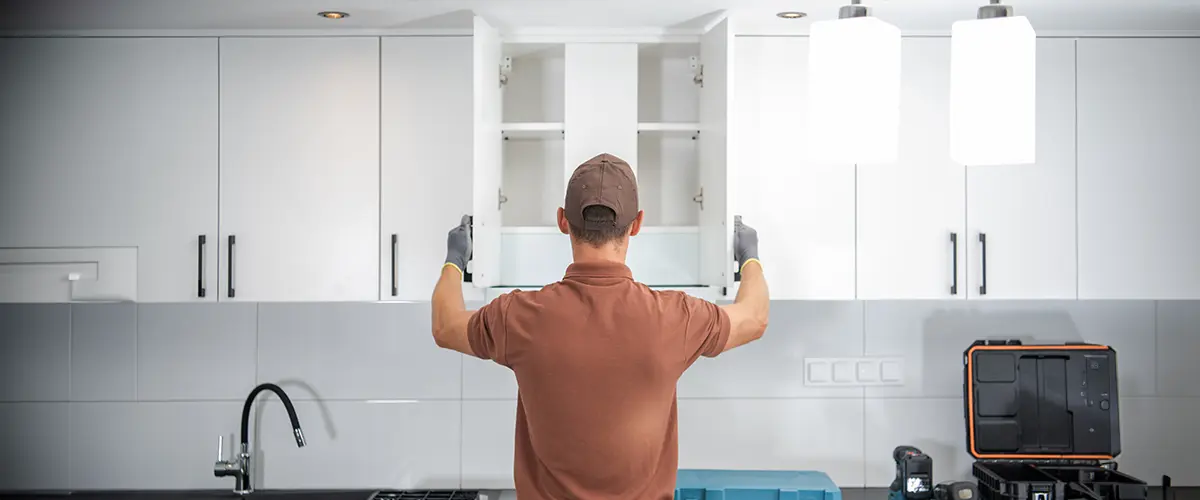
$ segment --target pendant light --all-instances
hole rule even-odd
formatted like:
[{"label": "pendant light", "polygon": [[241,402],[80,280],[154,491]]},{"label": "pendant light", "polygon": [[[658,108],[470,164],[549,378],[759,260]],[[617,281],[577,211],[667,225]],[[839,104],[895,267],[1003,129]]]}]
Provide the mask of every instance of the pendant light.
[{"label": "pendant light", "polygon": [[1036,114],[1036,34],[1027,18],[1013,15],[1012,7],[999,4],[999,0],[991,0],[991,4],[979,8],[976,20],[956,21],[952,27],[950,101],[950,156],[955,162],[967,165],[1001,165],[1026,164],[1035,162]]},{"label": "pendant light", "polygon": [[819,21],[811,25],[809,43],[809,100],[808,129],[811,140],[807,147],[813,159],[826,162],[865,164],[894,162],[898,155],[901,41],[899,28],[872,16],[867,7],[860,5],[860,0],[851,0],[851,5],[841,7],[837,20]]}]

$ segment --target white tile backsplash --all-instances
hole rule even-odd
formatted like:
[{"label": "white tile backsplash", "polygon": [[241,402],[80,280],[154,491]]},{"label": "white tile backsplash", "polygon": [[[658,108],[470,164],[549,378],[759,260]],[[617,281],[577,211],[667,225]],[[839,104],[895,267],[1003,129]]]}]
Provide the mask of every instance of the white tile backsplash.
[{"label": "white tile backsplash", "polygon": [[[312,304],[263,304],[259,305],[258,350],[258,382],[303,381],[322,399],[459,399],[462,389],[462,355],[436,347],[431,334],[431,313],[428,304],[346,303]],[[299,391],[293,399],[311,399],[315,395]]]},{"label": "white tile backsplash", "polygon": [[933,458],[935,481],[970,479],[972,459],[966,450],[963,402],[961,398],[880,398],[866,400],[865,413],[865,463],[866,485],[870,487],[887,487],[895,476],[895,464],[892,458],[893,448],[902,445],[915,446]]},{"label": "white tile backsplash", "polygon": [[1028,343],[1092,342],[1111,345],[1118,352],[1120,363],[1120,389],[1123,396],[1154,395],[1154,375],[1144,368],[1154,366],[1154,303],[1143,301],[1067,301],[1011,302],[989,301],[975,303],[935,301],[866,302],[866,354],[870,356],[902,356],[905,360],[905,385],[901,387],[867,387],[866,397],[961,397],[963,374],[962,355],[975,339],[1021,339]]},{"label": "white tile backsplash", "polygon": [[0,402],[31,401],[67,401],[70,396],[70,304],[0,304]]},{"label": "white tile backsplash", "polygon": [[[1157,312],[1158,329],[1157,343],[1157,362],[1152,365],[1157,367],[1158,395],[1172,396],[1200,397],[1200,301],[1165,301],[1158,303]],[[1121,367],[1128,366],[1123,355],[1120,359]],[[1122,376],[1127,372],[1123,369]]]},{"label": "white tile backsplash", "polygon": [[464,488],[501,488],[508,489],[514,487],[513,473],[515,440],[515,429],[517,401],[463,401],[462,454],[462,483]]},{"label": "white tile backsplash", "polygon": [[70,455],[71,489],[226,489],[232,487],[232,478],[218,478],[213,475],[217,437],[224,435],[226,450],[225,457],[229,458],[235,442],[242,405],[235,402],[82,402],[70,404],[71,450]]},{"label": "white tile backsplash", "polygon": [[864,485],[863,456],[864,407],[862,399],[805,399],[712,399],[680,400],[679,407],[680,468],[703,469],[771,469],[824,471],[841,487],[860,487]]},{"label": "white tile backsplash", "polygon": [[864,389],[858,387],[821,387],[805,385],[804,359],[816,357],[860,357],[863,352],[863,303],[846,301],[828,302],[812,302],[797,301],[772,303],[769,326],[762,339],[712,358],[701,358],[683,375],[678,385],[678,396],[685,398],[748,398],[767,397],[862,398]]},{"label": "white tile backsplash", "polygon": [[243,400],[255,384],[256,356],[257,304],[249,303],[229,304],[140,304],[138,310],[137,377],[139,401],[182,400]]},{"label": "white tile backsplash", "polygon": [[8,490],[66,490],[69,480],[69,414],[67,410],[69,403],[0,403],[0,478],[0,492]]},{"label": "white tile backsplash", "polygon": [[294,405],[308,444],[301,449],[296,446],[285,409],[276,398],[263,398],[265,403],[251,420],[252,434],[260,438],[256,452],[261,472],[259,485],[268,489],[297,488],[328,489],[389,488],[457,488],[460,480],[460,426],[461,403],[457,401],[403,401],[381,402],[349,401],[295,401]]},{"label": "white tile backsplash", "polygon": [[[264,396],[255,436],[261,439],[259,486],[273,488],[448,487],[511,488],[517,386],[511,371],[494,363],[437,349],[429,336],[429,304],[114,304],[0,305],[0,470],[18,473],[0,474],[0,489],[229,489],[232,480],[211,476],[216,434],[225,434],[227,455],[234,449],[242,400],[256,381],[278,382],[295,399],[310,445],[296,449],[280,404]],[[761,341],[696,364],[680,381],[680,465],[704,467],[824,470],[844,487],[886,487],[894,473],[889,452],[898,444],[914,444],[934,456],[938,480],[968,477],[970,462],[965,451],[961,396],[961,353],[974,338],[1017,337],[1047,342],[1084,341],[1112,344],[1120,357],[1123,441],[1122,469],[1155,484],[1167,472],[1178,486],[1200,485],[1193,423],[1200,420],[1200,369],[1193,353],[1200,352],[1200,302],[1105,301],[947,301],[815,302],[773,302],[770,329]],[[850,359],[898,356],[904,384],[893,387],[822,387],[804,384],[804,359]]]},{"label": "white tile backsplash", "polygon": [[137,305],[130,303],[116,304],[73,304],[71,315],[72,326],[71,341],[71,401],[136,401],[137,394]]}]

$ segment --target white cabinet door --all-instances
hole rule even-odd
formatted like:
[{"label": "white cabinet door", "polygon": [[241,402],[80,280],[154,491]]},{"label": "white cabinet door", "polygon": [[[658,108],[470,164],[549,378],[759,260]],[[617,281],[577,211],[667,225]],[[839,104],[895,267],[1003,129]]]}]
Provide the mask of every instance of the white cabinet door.
[{"label": "white cabinet door", "polygon": [[1200,65],[1195,63],[1200,52],[1200,39],[1079,39],[1078,44],[1078,177],[1079,295],[1081,299],[1200,299],[1200,181],[1200,101],[1193,97],[1200,84]]},{"label": "white cabinet door", "polygon": [[1020,299],[1075,299],[1076,295],[1075,173],[1075,41],[1070,39],[1044,39],[1037,40],[1036,164],[1004,166],[967,166],[967,295],[971,298]]},{"label": "white cabinet door", "polygon": [[429,301],[446,255],[446,233],[459,223],[462,215],[471,214],[473,205],[472,181],[474,154],[473,57],[474,45],[471,37],[384,37],[381,46],[382,105],[380,295],[384,300]]},{"label": "white cabinet door", "polygon": [[733,290],[735,265],[733,261],[732,240],[733,212],[726,196],[735,189],[730,174],[730,158],[736,149],[731,144],[729,132],[729,118],[734,108],[731,98],[735,91],[733,84],[734,71],[733,34],[728,19],[721,21],[700,38],[700,60],[703,67],[703,83],[700,92],[700,116],[699,154],[700,183],[703,201],[699,218],[700,226],[700,284]]},{"label": "white cabinet door", "polygon": [[891,165],[861,165],[857,167],[857,294],[860,299],[905,299],[964,298],[966,267],[964,258],[967,239],[965,232],[965,174],[963,166],[954,163],[949,157],[948,128],[950,38],[904,38],[902,42],[902,74],[900,150],[898,162]]},{"label": "white cabinet door", "polygon": [[[217,167],[217,40],[209,38],[0,38],[0,111],[0,248],[51,248],[120,247],[136,248],[137,298],[143,301],[173,301],[214,300],[216,293]],[[45,270],[56,273],[52,256],[67,253],[46,253]],[[53,276],[57,286],[66,286],[65,276]],[[102,261],[77,252],[73,258]],[[201,256],[201,237],[208,241]]]},{"label": "white cabinet door", "polygon": [[473,171],[473,221],[472,258],[468,265],[475,287],[484,288],[500,284],[501,250],[501,191],[503,152],[501,131],[502,101],[500,74],[502,47],[498,32],[477,16],[474,20],[473,47],[473,114],[474,118]]},{"label": "white cabinet door", "polygon": [[379,39],[366,37],[326,38],[222,38],[220,44],[220,187],[221,275],[220,300],[269,301],[355,301],[378,300],[379,194]]},{"label": "white cabinet door", "polygon": [[737,60],[735,76],[735,99],[738,105],[734,119],[737,149],[732,176],[736,178],[737,192],[733,194],[734,212],[759,231],[761,256],[773,299],[855,299],[855,169],[853,164],[822,164],[809,161],[805,153],[809,145],[805,122],[808,107],[807,73],[808,37],[737,37],[734,50]]}]

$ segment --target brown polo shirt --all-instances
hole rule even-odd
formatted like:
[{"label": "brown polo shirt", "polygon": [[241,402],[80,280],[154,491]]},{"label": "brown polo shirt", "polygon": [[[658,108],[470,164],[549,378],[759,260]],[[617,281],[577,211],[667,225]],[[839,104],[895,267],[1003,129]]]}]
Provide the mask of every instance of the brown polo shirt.
[{"label": "brown polo shirt", "polygon": [[655,291],[633,280],[629,268],[619,263],[572,263],[563,280],[532,292],[515,291],[497,298],[471,316],[468,331],[470,346],[478,358],[491,359],[514,370],[519,387],[515,442],[515,484],[520,500],[557,499],[673,499],[678,460],[676,385],[678,378],[700,356],[717,356],[723,349],[730,333],[730,319],[717,305],[674,291]]}]

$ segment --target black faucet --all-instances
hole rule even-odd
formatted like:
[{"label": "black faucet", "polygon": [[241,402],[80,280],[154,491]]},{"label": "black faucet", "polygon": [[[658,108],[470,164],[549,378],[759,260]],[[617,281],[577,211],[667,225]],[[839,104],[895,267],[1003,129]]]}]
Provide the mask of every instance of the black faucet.
[{"label": "black faucet", "polygon": [[264,383],[254,388],[245,401],[241,417],[240,436],[240,451],[235,461],[223,460],[222,439],[219,435],[217,461],[214,468],[214,475],[218,477],[229,476],[235,476],[235,486],[233,490],[235,494],[244,495],[252,493],[253,489],[251,474],[251,455],[249,445],[249,414],[256,397],[264,390],[274,392],[281,400],[288,414],[297,446],[302,448],[306,444],[305,439],[292,403],[283,389],[273,383]]}]

